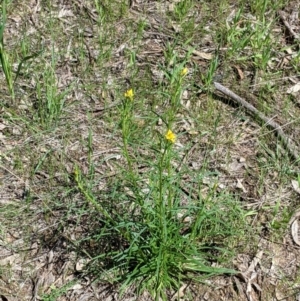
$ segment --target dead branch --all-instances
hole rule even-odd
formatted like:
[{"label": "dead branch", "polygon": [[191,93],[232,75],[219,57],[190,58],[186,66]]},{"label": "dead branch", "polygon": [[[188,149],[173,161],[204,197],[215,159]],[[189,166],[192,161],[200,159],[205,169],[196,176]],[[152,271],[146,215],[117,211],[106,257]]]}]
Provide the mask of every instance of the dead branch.
[{"label": "dead branch", "polygon": [[279,14],[280,18],[294,40],[298,40],[299,42],[300,38],[299,35],[294,31],[287,20],[284,12],[282,11],[278,11],[278,16]]},{"label": "dead branch", "polygon": [[291,140],[283,131],[281,126],[277,123],[267,117],[259,111],[252,105],[242,98],[237,95],[233,92],[219,83],[215,82],[214,81],[214,85],[216,89],[216,90],[222,93],[228,97],[244,107],[248,112],[255,115],[261,120],[264,122],[276,132],[278,136],[282,141],[290,154],[293,158],[293,159],[298,160],[299,158],[299,154],[297,150],[295,145],[293,144]]}]

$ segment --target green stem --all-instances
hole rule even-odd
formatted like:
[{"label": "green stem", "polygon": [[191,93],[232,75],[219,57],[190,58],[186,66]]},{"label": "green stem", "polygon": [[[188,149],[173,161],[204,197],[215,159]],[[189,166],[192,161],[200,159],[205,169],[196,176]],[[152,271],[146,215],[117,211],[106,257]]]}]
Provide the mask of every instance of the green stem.
[{"label": "green stem", "polygon": [[122,137],[124,150],[124,154],[126,159],[130,174],[133,175],[133,169],[132,164],[129,153],[128,148],[128,142],[129,131],[131,116],[131,104],[129,103],[125,100],[125,101],[123,104],[122,124]]},{"label": "green stem", "polygon": [[[172,188],[172,186],[169,182],[168,186],[169,190],[168,191],[168,209],[169,213],[170,213],[173,207],[172,199],[173,195]],[[168,179],[170,179],[172,175],[172,171],[170,161],[169,155],[168,157],[167,165],[168,173]],[[168,156],[169,154],[170,148],[169,150],[168,148]]]},{"label": "green stem", "polygon": [[167,147],[165,147],[164,151],[161,157],[159,165],[159,198],[158,203],[157,205],[159,214],[161,230],[162,230],[162,243],[165,244],[167,238],[166,219],[165,210],[166,212],[165,203],[163,197],[163,181],[164,183],[163,177],[164,165],[165,155],[167,151]]},{"label": "green stem", "polygon": [[133,175],[133,172],[132,163],[129,155],[128,148],[127,140],[124,134],[123,133],[123,138],[124,154],[126,159],[130,174]]},{"label": "green stem", "polygon": [[111,222],[114,224],[115,224],[114,220],[112,218],[109,214],[95,199],[84,187],[81,180],[81,173],[78,166],[76,164],[74,173],[75,175],[75,180],[78,188],[80,192],[84,195],[88,202],[89,202]]}]

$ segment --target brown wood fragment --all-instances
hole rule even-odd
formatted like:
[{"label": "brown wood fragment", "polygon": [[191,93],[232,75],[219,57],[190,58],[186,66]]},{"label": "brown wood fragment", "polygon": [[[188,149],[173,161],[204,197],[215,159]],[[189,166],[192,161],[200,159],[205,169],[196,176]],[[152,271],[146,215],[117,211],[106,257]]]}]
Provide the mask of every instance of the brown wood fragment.
[{"label": "brown wood fragment", "polygon": [[283,132],[282,128],[279,124],[267,117],[252,105],[229,89],[217,82],[214,82],[214,87],[215,85],[216,90],[222,93],[228,97],[244,107],[248,112],[253,114],[257,116],[260,120],[264,122],[276,132],[278,136],[282,141],[289,153],[293,158],[293,159],[298,160],[300,157],[295,145],[292,143],[290,138]]},{"label": "brown wood fragment", "polygon": [[278,11],[278,16],[279,14],[280,18],[287,29],[290,35],[292,36],[294,40],[298,40],[299,42],[300,38],[299,35],[296,33],[290,25],[286,18],[285,13],[282,11]]}]

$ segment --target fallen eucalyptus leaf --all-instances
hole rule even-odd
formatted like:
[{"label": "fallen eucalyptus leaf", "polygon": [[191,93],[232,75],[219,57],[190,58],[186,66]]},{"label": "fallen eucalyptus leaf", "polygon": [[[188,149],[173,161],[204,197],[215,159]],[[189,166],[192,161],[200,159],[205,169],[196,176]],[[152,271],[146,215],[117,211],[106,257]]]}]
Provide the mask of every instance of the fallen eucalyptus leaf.
[{"label": "fallen eucalyptus leaf", "polygon": [[194,55],[206,60],[211,60],[213,57],[212,53],[201,52],[196,50],[195,50],[192,52]]},{"label": "fallen eucalyptus leaf", "polygon": [[290,94],[295,93],[299,91],[300,91],[300,82],[298,82],[298,83],[291,87],[287,89],[287,93]]},{"label": "fallen eucalyptus leaf", "polygon": [[293,180],[291,181],[294,191],[297,192],[299,195],[300,193],[300,191],[299,182],[295,180]]},{"label": "fallen eucalyptus leaf", "polygon": [[297,218],[292,224],[291,227],[291,234],[294,241],[298,246],[300,246],[300,242],[298,233],[299,229],[299,226]]}]

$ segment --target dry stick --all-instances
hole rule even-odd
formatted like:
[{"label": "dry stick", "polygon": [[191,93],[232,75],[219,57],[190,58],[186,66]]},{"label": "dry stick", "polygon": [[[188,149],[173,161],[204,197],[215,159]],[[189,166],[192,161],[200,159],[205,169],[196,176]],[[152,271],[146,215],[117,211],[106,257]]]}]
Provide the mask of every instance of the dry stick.
[{"label": "dry stick", "polygon": [[264,115],[253,106],[245,100],[240,97],[230,90],[219,83],[215,82],[214,81],[214,85],[217,91],[221,92],[244,107],[247,110],[251,113],[257,116],[268,125],[273,129],[275,130],[278,136],[282,141],[292,157],[296,160],[300,159],[299,158],[299,154],[296,149],[296,148],[292,143],[289,138],[283,131],[281,126],[277,123],[271,120]]},{"label": "dry stick", "polygon": [[293,39],[298,40],[300,39],[299,35],[294,31],[286,19],[285,13],[282,11],[278,11],[278,13],[284,25],[285,25]]},{"label": "dry stick", "polygon": [[100,114],[105,111],[117,106],[122,102],[120,101],[116,101],[111,104],[103,106],[98,107],[91,111],[93,113],[96,115]]}]

